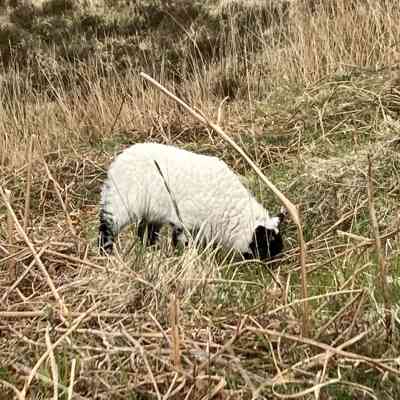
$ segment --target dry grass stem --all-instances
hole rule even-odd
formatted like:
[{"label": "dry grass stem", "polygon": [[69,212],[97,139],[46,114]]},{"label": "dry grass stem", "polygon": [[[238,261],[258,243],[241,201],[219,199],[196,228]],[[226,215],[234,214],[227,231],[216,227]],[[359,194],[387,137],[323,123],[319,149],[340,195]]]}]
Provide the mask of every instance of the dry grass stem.
[{"label": "dry grass stem", "polygon": [[157,400],[161,400],[161,395],[156,381],[145,352],[141,344],[130,335],[127,331],[123,329],[122,331],[131,344],[133,344],[135,347],[139,352],[144,362],[149,375],[154,388],[157,396]]},{"label": "dry grass stem", "polygon": [[321,327],[318,330],[315,336],[316,340],[317,339],[326,331],[328,327],[336,321],[343,315],[344,315],[351,306],[362,296],[363,296],[364,292],[358,292],[355,297],[351,298],[347,304],[346,304],[333,316]]},{"label": "dry grass stem", "polygon": [[[18,279],[16,279],[13,283],[6,291],[0,300],[0,303],[3,303],[14,289],[17,288],[20,283],[31,270],[36,263],[36,262],[35,258],[26,268],[24,272],[19,275]],[[47,247],[45,245],[38,253],[38,257],[40,258]],[[15,258],[14,261],[16,262]]]},{"label": "dry grass stem", "polygon": [[46,329],[45,336],[45,340],[49,356],[51,369],[53,385],[53,400],[58,400],[58,393],[59,375],[57,363],[55,357],[53,350],[52,344],[50,338],[49,330],[49,326],[48,324]]},{"label": "dry grass stem", "polygon": [[176,369],[181,369],[182,365],[181,360],[181,349],[179,329],[179,306],[178,300],[175,294],[171,295],[169,310],[169,316],[171,331],[172,340],[171,342],[172,346],[171,353],[171,357],[173,364]]},{"label": "dry grass stem", "polygon": [[82,265],[104,272],[106,272],[106,268],[94,263],[87,260],[76,257],[61,253],[61,252],[46,248],[44,249],[45,253],[49,254],[49,255],[58,257],[64,260],[69,261],[77,265]]},{"label": "dry grass stem", "polygon": [[62,335],[61,335],[59,339],[48,347],[48,350],[41,356],[32,369],[28,377],[25,382],[22,392],[25,397],[30,386],[32,381],[35,377],[42,363],[46,360],[50,353],[50,351],[54,351],[54,349],[70,335],[80,324],[86,317],[89,313],[94,311],[97,306],[93,305],[88,311],[84,313],[73,321],[69,329]]},{"label": "dry grass stem", "polygon": [[220,379],[216,386],[206,395],[201,398],[201,400],[205,400],[212,399],[226,386],[226,382],[224,378],[220,378]]},{"label": "dry grass stem", "polygon": [[2,385],[6,388],[8,388],[12,390],[15,394],[16,395],[18,400],[25,400],[25,395],[21,392],[12,384],[2,379],[0,379],[0,385]]},{"label": "dry grass stem", "polygon": [[171,200],[175,212],[178,218],[178,219],[181,223],[186,234],[189,234],[188,230],[186,229],[184,224],[183,223],[179,209],[176,200],[173,195],[172,191],[171,191],[167,182],[165,178],[164,174],[156,160],[154,160],[154,163],[160,176],[163,181],[165,187]]},{"label": "dry grass stem", "polygon": [[[7,215],[7,230],[8,242],[11,248],[12,244],[13,245],[15,238],[15,234],[14,221],[10,212]],[[17,268],[16,259],[11,254],[11,258],[7,261],[8,267],[7,267],[9,279],[12,282],[16,280],[17,274]],[[7,200],[9,204],[12,204],[12,192],[8,190],[5,190],[6,201]]]},{"label": "dry grass stem", "polygon": [[8,211],[11,216],[16,227],[26,244],[29,248],[46,280],[48,285],[52,292],[54,297],[59,304],[60,310],[60,317],[66,322],[63,315],[68,316],[68,310],[58,293],[50,276],[46,268],[42,262],[32,243],[26,234],[19,222],[10,204],[7,199],[4,190],[0,185],[0,195],[3,199]]},{"label": "dry grass stem", "polygon": [[[35,377],[39,381],[47,386],[49,386],[53,384],[52,380],[47,376],[40,373],[36,373]],[[19,363],[17,363],[12,366],[19,372],[29,376],[29,375],[32,371],[33,370]],[[64,385],[60,383],[58,383],[58,388],[59,390],[64,392],[65,393],[70,389]],[[81,395],[75,393],[73,399],[82,400],[88,400],[88,398]]]},{"label": "dry grass stem", "polygon": [[290,335],[280,332],[275,331],[268,329],[259,329],[250,327],[246,329],[250,331],[250,332],[269,335],[301,343],[310,345],[321,349],[327,352],[350,359],[363,362],[371,366],[382,370],[390,373],[397,377],[400,377],[400,369],[397,369],[372,358],[346,351],[344,351],[321,342],[307,338]]},{"label": "dry grass stem", "polygon": [[52,175],[48,167],[47,163],[43,158],[43,164],[45,168],[47,175],[49,179],[52,183],[58,199],[63,210],[67,221],[68,226],[72,235],[76,237],[76,231],[74,227],[69,213],[66,205],[63,199],[57,182]]},{"label": "dry grass stem", "polygon": [[223,112],[223,106],[225,102],[230,98],[227,96],[221,101],[218,108],[217,121],[217,125],[220,126],[221,124]]},{"label": "dry grass stem", "polygon": [[391,297],[390,290],[387,279],[387,269],[380,236],[379,225],[377,220],[374,202],[374,189],[372,169],[372,160],[370,154],[368,156],[368,196],[369,210],[372,232],[374,237],[379,266],[379,279],[381,288],[381,292],[384,300],[385,312],[386,325],[388,337],[391,335]]},{"label": "dry grass stem", "polygon": [[[321,388],[338,383],[339,381],[340,383],[340,378],[336,378],[323,383],[319,383],[307,389],[297,392],[299,393],[293,394],[284,394],[277,392],[276,388],[274,387],[278,385],[273,385],[272,388],[273,393],[277,398],[282,399],[296,399],[303,398],[308,394],[314,393],[317,399],[318,399],[316,393],[320,391]],[[296,383],[296,381],[293,382]],[[291,382],[286,382],[289,383]]]},{"label": "dry grass stem", "polygon": [[[236,150],[241,156],[252,168],[262,180],[279,199],[287,209],[296,225],[298,230],[298,235],[300,247],[300,260],[302,284],[302,295],[304,299],[308,299],[307,271],[306,270],[306,250],[302,226],[299,213],[297,207],[287,199],[269,179],[263,174],[259,168],[243,150],[240,146],[239,146],[217,125],[211,122],[201,113],[197,112],[183,101],[169,91],[155,80],[148,75],[142,72],[140,75],[165,94],[183,107],[194,117],[207,126],[211,128],[216,132]],[[310,314],[309,309],[309,305],[306,300],[303,304],[303,335],[308,337],[310,329],[310,323],[309,318]]]},{"label": "dry grass stem", "polygon": [[[99,318],[97,317],[113,319],[118,318],[127,318],[132,317],[136,314],[132,313],[119,313],[105,312],[93,313],[85,311],[86,312],[70,312],[69,315],[74,318],[77,318],[85,315],[89,318]],[[16,318],[29,318],[44,317],[49,314],[45,311],[0,311],[0,318],[9,318],[11,319]]]},{"label": "dry grass stem", "polygon": [[27,155],[28,163],[27,161],[26,182],[25,202],[24,213],[23,228],[26,233],[28,227],[30,212],[31,195],[32,181],[32,169],[33,149],[35,138],[34,134],[30,136],[29,146],[27,150]]}]

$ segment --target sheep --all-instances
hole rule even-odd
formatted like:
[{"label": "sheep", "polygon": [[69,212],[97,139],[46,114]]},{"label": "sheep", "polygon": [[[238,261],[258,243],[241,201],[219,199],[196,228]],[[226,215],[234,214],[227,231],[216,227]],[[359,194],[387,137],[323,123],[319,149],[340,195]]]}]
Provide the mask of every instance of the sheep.
[{"label": "sheep", "polygon": [[217,244],[229,250],[234,250],[242,254],[245,259],[257,258],[263,260],[274,257],[283,250],[283,242],[279,227],[284,218],[283,211],[275,217],[270,217],[269,213],[251,194],[242,184],[238,176],[221,160],[216,157],[198,154],[169,145],[153,143],[139,143],[131,146],[117,156],[109,168],[106,181],[103,185],[101,195],[99,235],[99,246],[101,251],[109,255],[112,251],[114,239],[125,226],[131,223],[136,223],[138,236],[147,246],[157,243],[161,226],[168,224],[172,226],[172,242],[175,247],[180,243],[187,244],[190,233],[201,244]]}]

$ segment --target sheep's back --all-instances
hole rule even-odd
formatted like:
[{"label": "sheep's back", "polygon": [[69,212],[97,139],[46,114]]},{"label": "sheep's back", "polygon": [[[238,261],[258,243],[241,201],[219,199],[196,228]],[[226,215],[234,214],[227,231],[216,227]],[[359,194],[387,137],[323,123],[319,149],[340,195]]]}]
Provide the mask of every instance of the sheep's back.
[{"label": "sheep's back", "polygon": [[[222,161],[215,157],[197,154],[174,147],[157,144],[144,143],[132,146],[119,155],[109,168],[109,180],[114,186],[114,193],[120,198],[118,202],[120,206],[124,202],[127,208],[136,215],[136,219],[147,218],[148,220],[180,225],[180,218],[188,229],[202,229],[205,236],[209,239],[216,237],[220,241],[229,246],[234,247],[235,237],[239,235],[247,241],[252,229],[252,223],[249,219],[253,213],[256,218],[263,211],[261,207],[242,184],[236,174]],[[176,204],[179,212],[179,217],[176,213],[173,200]],[[161,176],[156,166],[155,160],[159,166],[163,176]],[[171,194],[166,189],[167,184]]]}]

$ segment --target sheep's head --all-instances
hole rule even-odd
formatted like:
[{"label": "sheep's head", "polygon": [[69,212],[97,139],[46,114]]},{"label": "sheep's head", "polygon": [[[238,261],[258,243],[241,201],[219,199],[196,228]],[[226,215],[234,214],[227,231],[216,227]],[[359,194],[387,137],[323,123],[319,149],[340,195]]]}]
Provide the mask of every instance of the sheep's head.
[{"label": "sheep's head", "polygon": [[244,258],[256,258],[262,260],[266,260],[274,257],[283,251],[283,243],[282,236],[279,229],[287,214],[286,209],[281,209],[281,212],[275,217],[274,217],[259,221],[254,232],[249,247],[252,254],[246,253]]}]

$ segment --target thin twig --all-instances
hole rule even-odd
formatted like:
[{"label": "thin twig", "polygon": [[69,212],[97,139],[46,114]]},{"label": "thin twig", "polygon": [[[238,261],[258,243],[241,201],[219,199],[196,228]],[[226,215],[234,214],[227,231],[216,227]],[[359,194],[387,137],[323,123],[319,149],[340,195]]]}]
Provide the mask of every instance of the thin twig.
[{"label": "thin twig", "polygon": [[[0,319],[28,318],[45,317],[49,314],[47,309],[42,311],[0,311]],[[85,314],[89,318],[107,318],[111,319],[132,318],[136,317],[138,315],[135,313],[116,313],[106,312],[89,314],[86,312],[70,312],[69,315],[74,318],[76,317],[80,317]]]},{"label": "thin twig", "polygon": [[31,190],[32,182],[32,165],[33,151],[34,135],[31,135],[28,150],[28,160],[26,176],[27,181],[26,182],[25,203],[24,214],[24,218],[23,225],[24,231],[26,231],[28,227],[29,218],[30,210]]},{"label": "thin twig", "polygon": [[53,385],[53,400],[58,400],[58,386],[59,378],[58,367],[56,362],[52,345],[50,338],[49,329],[49,323],[48,323],[46,328],[45,335],[45,340],[49,356],[51,369]]},{"label": "thin twig", "polygon": [[171,356],[173,364],[176,369],[181,369],[181,357],[179,329],[178,322],[178,301],[175,294],[172,294],[169,309],[169,315],[171,328],[172,338],[172,349]]},{"label": "thin twig", "polygon": [[161,396],[157,383],[155,379],[149,363],[145,352],[141,344],[130,335],[125,329],[126,328],[122,328],[122,331],[124,335],[128,340],[131,343],[135,346],[135,348],[139,350],[148,372],[152,383],[157,395],[157,400],[161,400]]},{"label": "thin twig", "polygon": [[77,236],[76,231],[74,227],[70,216],[65,203],[62,197],[61,193],[59,189],[59,186],[55,179],[52,175],[48,167],[47,163],[43,158],[43,164],[44,166],[49,179],[53,184],[57,197],[63,210],[66,217],[67,223],[71,232],[73,236]]},{"label": "thin twig", "polygon": [[[36,263],[36,259],[34,259],[28,266],[25,270],[6,291],[2,297],[0,301],[0,303],[2,303],[6,300],[8,296],[20,283],[24,278],[30,271]],[[41,257],[46,247],[45,245],[38,253],[38,257]]]},{"label": "thin twig", "polygon": [[[312,393],[318,391],[322,388],[330,385],[339,383],[340,382],[340,378],[335,378],[323,383],[319,383],[307,389],[298,392],[294,394],[282,394],[277,392],[275,388],[276,384],[272,385],[272,391],[274,395],[275,396],[280,399],[293,399],[304,398],[307,394]],[[289,381],[290,382],[285,382],[286,385],[291,382]],[[295,383],[297,382],[296,380]]]},{"label": "thin twig", "polygon": [[23,229],[18,220],[10,204],[7,199],[3,189],[0,185],[0,194],[12,218],[17,229],[23,238],[25,242],[29,248],[35,259],[37,264],[40,268],[52,292],[54,297],[59,304],[60,308],[60,316],[63,321],[67,323],[63,315],[68,315],[68,310],[63,301],[59,295],[52,280],[34,247],[32,243]]},{"label": "thin twig", "polygon": [[360,291],[362,292],[357,293],[357,295],[349,300],[341,309],[326,322],[322,327],[318,329],[317,333],[315,336],[316,339],[320,338],[323,333],[327,330],[327,328],[340,318],[359,298],[359,297],[363,295],[364,291]]},{"label": "thin twig", "polygon": [[127,96],[127,95],[128,94],[124,93],[119,109],[116,115],[112,125],[111,125],[109,133],[109,136],[111,136],[114,130],[115,126],[122,111],[124,103],[125,103]]},{"label": "thin twig", "polygon": [[222,377],[218,377],[219,379],[219,381],[217,385],[206,395],[201,398],[201,400],[210,400],[214,398],[226,385],[226,380]]},{"label": "thin twig", "polygon": [[[32,369],[25,366],[20,363],[14,363],[13,366],[16,370],[25,374],[29,376],[30,372],[31,373]],[[50,378],[49,377],[38,372],[37,371],[36,375],[36,379],[40,380],[43,384],[49,385],[52,383]],[[79,400],[88,400],[88,398],[84,397],[83,396],[76,393],[74,393],[74,399]],[[68,388],[64,385],[58,382],[58,386],[60,390],[64,392],[64,393],[68,391]],[[69,399],[67,400],[71,400],[73,399]]]},{"label": "thin twig", "polygon": [[226,96],[220,103],[218,108],[217,121],[217,125],[221,126],[222,112],[222,108],[224,104],[229,98],[229,96]]},{"label": "thin twig", "polygon": [[68,400],[72,400],[73,393],[73,389],[75,376],[76,363],[76,359],[75,357],[72,361],[71,366],[70,376],[70,380],[68,390]]},{"label": "thin twig", "polygon": [[175,372],[171,383],[165,395],[164,395],[162,400],[169,400],[167,399],[171,396],[172,398],[171,392],[172,394],[172,390],[178,377],[178,373],[176,372]]},{"label": "thin twig", "polygon": [[306,344],[315,347],[319,348],[326,351],[331,352],[336,355],[351,359],[361,361],[376,368],[386,371],[400,378],[400,370],[384,364],[377,360],[363,355],[350,352],[339,349],[318,341],[304,337],[300,337],[268,329],[262,329],[250,327],[245,328],[247,331],[259,334],[263,334],[280,337],[281,338],[299,343]]},{"label": "thin twig", "polygon": [[180,213],[176,200],[170,188],[162,171],[161,168],[156,160],[154,160],[154,163],[163,181],[165,187],[168,193],[172,203],[177,217],[182,226],[184,227],[184,226]]},{"label": "thin twig", "polygon": [[[71,334],[90,313],[94,311],[97,305],[95,304],[79,317],[73,321],[70,328],[55,342],[51,346],[52,351],[65,339]],[[25,382],[22,392],[25,396],[30,385],[32,381],[36,375],[41,365],[49,355],[49,348],[39,359],[31,370],[30,374]]]},{"label": "thin twig", "polygon": [[103,272],[106,272],[106,268],[102,267],[101,266],[86,260],[82,259],[76,257],[61,253],[57,251],[46,248],[45,248],[44,252],[49,255],[56,256],[76,264],[80,265],[84,265]]},{"label": "thin twig", "polygon": [[21,392],[12,384],[8,382],[3,380],[4,379],[0,379],[0,386],[2,385],[9,389],[13,390],[16,395],[18,400],[25,400],[25,394]]},{"label": "thin twig", "polygon": [[391,332],[391,318],[390,313],[391,305],[389,287],[387,280],[387,273],[385,259],[382,247],[382,243],[380,237],[379,227],[376,215],[375,207],[374,202],[374,191],[372,171],[372,162],[370,154],[368,154],[368,193],[369,211],[371,223],[372,231],[375,241],[375,245],[378,258],[380,272],[379,275],[379,280],[385,308],[385,320],[387,332],[387,336],[389,337]]},{"label": "thin twig", "polygon": [[242,334],[245,330],[244,325],[248,317],[244,317],[241,321],[232,338],[227,341],[219,350],[210,357],[204,361],[197,367],[197,371],[200,373],[204,368],[209,366],[213,360],[217,358],[226,351],[230,349],[232,345]]},{"label": "thin twig", "polygon": [[[9,211],[7,214],[7,227],[8,243],[12,246],[14,242],[15,239],[14,234],[14,222],[12,216],[12,215]],[[7,266],[10,283],[16,280],[17,275],[16,258],[12,257],[7,261],[8,268]],[[12,205],[12,192],[8,190],[5,190],[5,194],[6,198],[10,205],[11,203]]]}]

